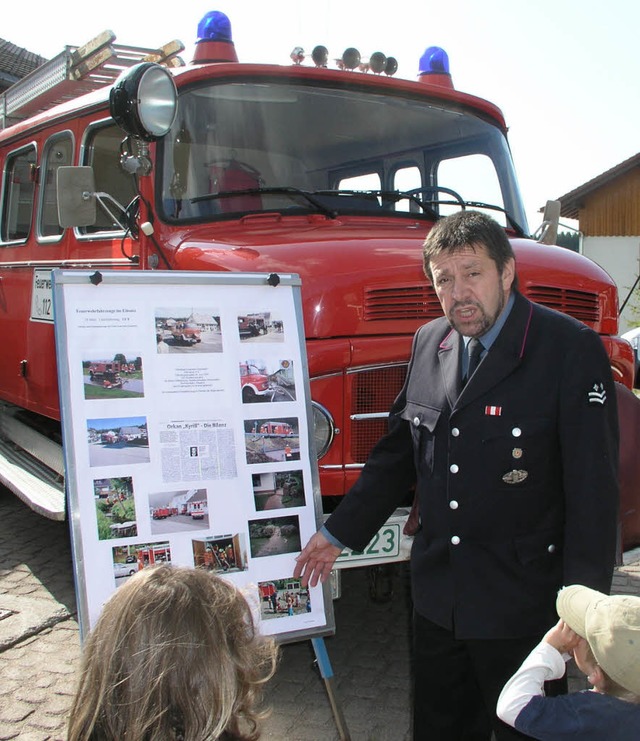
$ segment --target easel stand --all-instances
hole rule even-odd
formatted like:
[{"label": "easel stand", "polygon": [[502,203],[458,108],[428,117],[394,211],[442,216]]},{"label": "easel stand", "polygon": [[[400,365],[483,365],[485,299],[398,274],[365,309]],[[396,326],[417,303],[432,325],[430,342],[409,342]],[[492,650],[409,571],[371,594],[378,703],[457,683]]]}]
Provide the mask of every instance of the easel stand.
[{"label": "easel stand", "polygon": [[324,638],[311,638],[311,640],[321,676],[324,681],[334,717],[341,741],[350,741],[351,738],[335,690],[334,675],[325,645]]}]

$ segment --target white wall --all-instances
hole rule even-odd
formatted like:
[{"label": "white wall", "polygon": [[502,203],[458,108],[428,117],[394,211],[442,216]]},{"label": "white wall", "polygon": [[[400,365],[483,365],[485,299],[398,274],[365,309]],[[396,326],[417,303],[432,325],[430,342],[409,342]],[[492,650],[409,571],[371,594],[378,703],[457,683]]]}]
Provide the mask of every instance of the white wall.
[{"label": "white wall", "polygon": [[[581,241],[581,252],[605,269],[613,279],[618,287],[619,301],[619,307],[624,302],[640,270],[640,236],[635,237],[583,237]],[[634,304],[640,311],[640,300],[631,298],[627,304],[620,319],[619,334],[623,333],[629,329],[635,320],[636,324],[640,319],[640,315],[633,316],[631,308]]]}]

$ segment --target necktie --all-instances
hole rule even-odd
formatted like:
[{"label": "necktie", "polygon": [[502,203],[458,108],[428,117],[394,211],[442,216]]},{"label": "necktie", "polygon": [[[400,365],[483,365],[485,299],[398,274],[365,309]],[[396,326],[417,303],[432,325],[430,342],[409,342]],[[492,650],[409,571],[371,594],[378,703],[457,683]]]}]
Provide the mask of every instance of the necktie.
[{"label": "necktie", "polygon": [[471,338],[467,345],[468,362],[465,382],[472,376],[480,361],[480,357],[483,350],[483,346],[479,340],[475,338]]}]

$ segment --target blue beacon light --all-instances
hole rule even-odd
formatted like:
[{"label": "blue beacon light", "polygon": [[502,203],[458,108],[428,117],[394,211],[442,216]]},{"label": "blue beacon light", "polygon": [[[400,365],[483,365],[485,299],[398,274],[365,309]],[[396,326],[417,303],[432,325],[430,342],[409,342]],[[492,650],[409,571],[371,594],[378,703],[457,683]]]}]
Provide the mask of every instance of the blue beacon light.
[{"label": "blue beacon light", "polygon": [[197,27],[197,41],[192,64],[197,64],[221,62],[239,62],[232,38],[230,19],[223,13],[219,11],[210,11],[202,18]]},{"label": "blue beacon light", "polygon": [[450,73],[449,60],[447,53],[440,47],[432,46],[427,48],[420,59],[419,70],[418,74],[420,81],[429,84],[438,85],[444,87],[453,88],[453,85]]},{"label": "blue beacon light", "polygon": [[219,11],[211,11],[206,14],[198,24],[197,33],[198,40],[221,41],[232,41],[231,25],[228,17],[223,13]]}]

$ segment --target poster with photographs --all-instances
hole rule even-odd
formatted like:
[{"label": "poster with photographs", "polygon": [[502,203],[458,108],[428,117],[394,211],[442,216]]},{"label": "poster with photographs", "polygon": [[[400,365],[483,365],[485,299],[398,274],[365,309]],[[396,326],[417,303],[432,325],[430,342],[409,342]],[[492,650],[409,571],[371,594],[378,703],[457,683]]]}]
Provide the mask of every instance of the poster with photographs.
[{"label": "poster with photographs", "polygon": [[296,556],[322,521],[298,276],[282,274],[274,286],[268,275],[106,271],[102,273],[57,270],[53,272],[57,354],[63,422],[64,443],[80,626],[83,637],[91,629],[110,595],[137,572],[160,562],[205,569],[236,584],[247,596],[261,631],[285,642],[333,632],[332,604],[328,585],[305,589],[293,575]]}]

